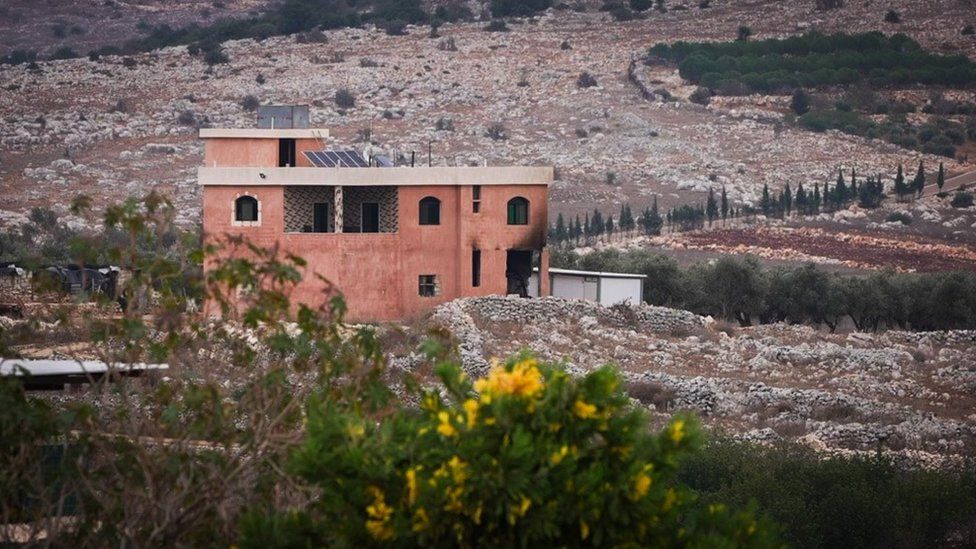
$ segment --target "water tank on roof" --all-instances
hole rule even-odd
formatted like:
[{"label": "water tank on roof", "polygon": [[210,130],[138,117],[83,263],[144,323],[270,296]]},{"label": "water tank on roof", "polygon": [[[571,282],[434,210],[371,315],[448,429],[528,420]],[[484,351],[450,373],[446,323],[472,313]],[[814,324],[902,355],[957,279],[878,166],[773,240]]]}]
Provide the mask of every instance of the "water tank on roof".
[{"label": "water tank on roof", "polygon": [[305,105],[285,106],[275,105],[258,106],[258,128],[267,129],[305,129],[309,127],[309,107]]}]

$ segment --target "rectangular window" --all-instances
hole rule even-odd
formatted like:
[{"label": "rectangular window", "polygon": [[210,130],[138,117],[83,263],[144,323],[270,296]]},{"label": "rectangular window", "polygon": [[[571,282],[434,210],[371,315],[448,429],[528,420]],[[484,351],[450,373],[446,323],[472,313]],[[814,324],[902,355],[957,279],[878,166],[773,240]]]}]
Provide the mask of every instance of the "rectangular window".
[{"label": "rectangular window", "polygon": [[330,215],[329,203],[313,203],[313,232],[322,233],[329,232],[328,227]]},{"label": "rectangular window", "polygon": [[367,202],[362,204],[362,209],[361,232],[366,233],[378,233],[380,229],[379,226],[379,204],[377,203]]},{"label": "rectangular window", "polygon": [[279,144],[278,167],[294,167],[296,158],[296,143],[295,139],[279,139]]},{"label": "rectangular window", "polygon": [[472,205],[474,213],[479,213],[481,204],[481,185],[474,185],[472,188],[472,197],[473,201]]},{"label": "rectangular window", "polygon": [[432,297],[438,295],[437,279],[436,275],[419,275],[419,288],[418,292],[420,296],[427,297]]},{"label": "rectangular window", "polygon": [[480,287],[481,283],[481,250],[477,249],[472,249],[472,287]]}]

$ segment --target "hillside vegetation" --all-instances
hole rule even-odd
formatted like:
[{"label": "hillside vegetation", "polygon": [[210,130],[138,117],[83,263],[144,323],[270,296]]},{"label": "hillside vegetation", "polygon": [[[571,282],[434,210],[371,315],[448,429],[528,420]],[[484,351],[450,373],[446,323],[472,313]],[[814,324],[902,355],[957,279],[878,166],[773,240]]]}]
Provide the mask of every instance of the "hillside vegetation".
[{"label": "hillside vegetation", "polygon": [[853,35],[842,33],[828,35],[812,32],[800,36],[759,41],[709,42],[678,42],[672,45],[658,43],[648,51],[652,57],[677,63],[681,77],[724,94],[770,93],[791,91],[798,87],[819,87],[835,85],[849,85],[864,80],[875,87],[916,84],[954,86],[965,86],[976,83],[976,65],[963,55],[946,56],[929,53],[913,40],[902,33],[887,37],[878,31]]}]

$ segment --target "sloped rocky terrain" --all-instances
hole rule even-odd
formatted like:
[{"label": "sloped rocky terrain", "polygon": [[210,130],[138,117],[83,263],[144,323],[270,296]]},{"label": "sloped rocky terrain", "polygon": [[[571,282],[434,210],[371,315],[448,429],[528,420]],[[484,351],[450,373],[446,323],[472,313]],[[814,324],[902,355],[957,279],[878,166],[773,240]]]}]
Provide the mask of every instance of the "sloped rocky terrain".
[{"label": "sloped rocky terrain", "polygon": [[[1,219],[14,221],[30,207],[47,203],[63,208],[65,196],[86,192],[102,202],[152,188],[169,192],[178,202],[188,225],[199,219],[199,198],[194,171],[202,156],[195,129],[201,125],[249,127],[255,115],[242,107],[242,99],[249,94],[266,103],[311,103],[314,124],[333,128],[333,143],[361,148],[366,134],[380,147],[424,158],[430,143],[433,164],[554,164],[559,174],[551,195],[554,212],[578,213],[597,206],[614,212],[624,200],[640,209],[657,194],[664,205],[698,201],[709,186],[725,185],[733,203],[754,202],[764,182],[777,187],[787,182],[831,180],[839,167],[856,167],[860,173],[888,173],[897,163],[937,165],[941,159],[880,142],[836,133],[815,134],[781,123],[788,97],[755,97],[743,100],[716,100],[708,108],[686,102],[689,91],[673,70],[649,69],[641,76],[651,86],[672,90],[677,101],[645,100],[627,75],[633,60],[658,41],[732,38],[739,24],[750,25],[757,38],[786,35],[812,28],[824,30],[906,32],[931,49],[974,54],[976,39],[958,32],[971,13],[963,0],[928,3],[850,3],[841,9],[820,12],[810,2],[714,1],[708,9],[672,1],[668,13],[650,12],[645,20],[614,23],[605,12],[552,10],[536,18],[510,23],[511,32],[485,32],[483,22],[441,26],[438,37],[429,37],[429,27],[410,27],[408,36],[391,36],[372,28],[329,31],[327,43],[298,44],[293,36],[229,42],[224,46],[231,62],[210,67],[180,46],[128,57],[107,56],[98,61],[76,59],[0,68],[0,107],[5,115],[0,131],[0,181],[6,193]],[[357,98],[354,108],[339,108],[332,99],[339,88],[346,88]],[[883,11],[899,8],[904,23],[884,26]],[[598,85],[581,89],[576,82],[583,70],[593,75]],[[947,161],[949,173],[970,170],[974,165]],[[503,139],[490,138],[487,129],[501,123]]]},{"label": "sloped rocky terrain", "polygon": [[580,373],[610,362],[620,367],[629,383],[630,395],[657,412],[660,420],[677,410],[696,410],[706,424],[746,439],[769,441],[782,438],[804,442],[820,450],[835,452],[872,452],[880,450],[911,463],[935,466],[973,455],[976,444],[976,332],[960,331],[919,333],[903,332],[831,334],[804,326],[772,325],[738,329],[683,311],[647,306],[606,308],[593,303],[550,298],[527,300],[511,297],[458,299],[436,309],[432,322],[448,329],[460,342],[462,361],[473,376],[484,372],[491,357],[503,357],[528,347],[547,360],[562,361],[570,372]]}]

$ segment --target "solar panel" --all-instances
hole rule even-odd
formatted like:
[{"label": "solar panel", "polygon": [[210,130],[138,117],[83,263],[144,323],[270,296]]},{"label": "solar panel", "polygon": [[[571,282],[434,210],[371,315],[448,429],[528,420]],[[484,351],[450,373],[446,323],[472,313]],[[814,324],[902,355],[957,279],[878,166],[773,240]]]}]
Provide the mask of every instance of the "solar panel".
[{"label": "solar panel", "polygon": [[335,151],[305,151],[304,154],[315,167],[368,167],[369,165],[363,157],[357,152],[353,150],[339,150]]}]

